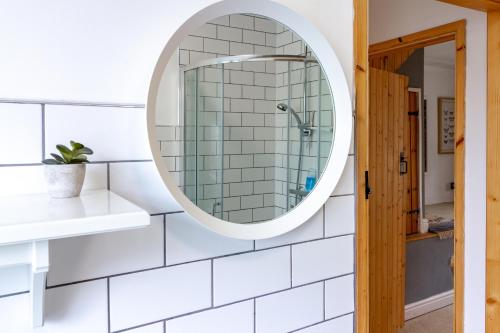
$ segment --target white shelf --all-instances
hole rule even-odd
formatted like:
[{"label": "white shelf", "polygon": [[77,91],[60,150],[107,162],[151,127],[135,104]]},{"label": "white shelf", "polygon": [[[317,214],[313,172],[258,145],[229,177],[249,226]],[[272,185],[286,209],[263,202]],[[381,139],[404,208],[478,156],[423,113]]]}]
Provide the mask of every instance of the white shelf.
[{"label": "white shelf", "polygon": [[30,291],[32,302],[33,326],[43,326],[43,308],[46,277],[49,267],[49,240],[54,239],[117,231],[146,226],[150,224],[150,215],[142,209],[108,190],[84,191],[79,197],[62,199],[53,199],[47,194],[35,194],[0,197],[0,268],[15,265],[31,265],[32,274]]}]

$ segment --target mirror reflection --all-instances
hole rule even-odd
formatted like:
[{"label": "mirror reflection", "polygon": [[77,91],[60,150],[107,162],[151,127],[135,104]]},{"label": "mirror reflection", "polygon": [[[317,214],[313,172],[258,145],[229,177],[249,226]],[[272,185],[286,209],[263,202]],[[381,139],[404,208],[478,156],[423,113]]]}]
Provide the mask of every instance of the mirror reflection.
[{"label": "mirror reflection", "polygon": [[329,85],[314,53],[302,39],[284,25],[266,17],[248,14],[224,16],[207,23],[185,38],[164,71],[157,99],[156,120],[156,132],[165,165],[187,197],[201,209],[217,218],[236,223],[260,222],[276,218],[300,204],[315,187],[328,160],[334,136],[333,103]]}]

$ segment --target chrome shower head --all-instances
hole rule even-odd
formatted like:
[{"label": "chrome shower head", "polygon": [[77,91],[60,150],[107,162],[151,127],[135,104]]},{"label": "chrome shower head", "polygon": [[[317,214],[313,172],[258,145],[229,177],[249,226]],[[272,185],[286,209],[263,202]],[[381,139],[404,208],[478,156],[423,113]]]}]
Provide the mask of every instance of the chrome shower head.
[{"label": "chrome shower head", "polygon": [[287,105],[283,103],[279,103],[277,106],[278,109],[284,112],[286,112],[288,108],[288,106]]},{"label": "chrome shower head", "polygon": [[294,109],[287,105],[283,103],[279,103],[277,106],[278,109],[284,112],[290,111],[296,120],[297,123],[299,128],[302,127],[302,122],[300,118]]}]

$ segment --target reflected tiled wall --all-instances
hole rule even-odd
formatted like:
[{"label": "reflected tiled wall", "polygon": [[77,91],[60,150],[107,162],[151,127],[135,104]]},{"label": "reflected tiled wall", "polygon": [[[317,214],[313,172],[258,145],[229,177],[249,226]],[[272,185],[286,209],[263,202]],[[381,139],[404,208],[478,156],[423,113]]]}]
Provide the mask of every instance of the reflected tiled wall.
[{"label": "reflected tiled wall", "polygon": [[[332,104],[328,84],[322,75],[320,65],[313,63],[268,61],[264,62],[244,62],[200,67],[184,72],[184,127],[166,126],[158,127],[160,143],[165,162],[189,198],[205,211],[218,217],[238,223],[257,222],[277,217],[300,202],[302,197],[288,192],[292,189],[305,190],[305,180],[309,173],[318,178],[327,160],[331,146],[332,130]],[[195,64],[201,60],[240,54],[277,54],[312,55],[301,38],[281,24],[266,18],[246,14],[224,16],[202,26],[194,33],[183,40],[179,50],[179,62],[182,66]],[[301,166],[299,171],[299,131],[291,114],[276,110],[277,103],[289,104],[304,118],[303,111],[306,107],[305,121],[312,127],[312,135],[304,138]]]}]

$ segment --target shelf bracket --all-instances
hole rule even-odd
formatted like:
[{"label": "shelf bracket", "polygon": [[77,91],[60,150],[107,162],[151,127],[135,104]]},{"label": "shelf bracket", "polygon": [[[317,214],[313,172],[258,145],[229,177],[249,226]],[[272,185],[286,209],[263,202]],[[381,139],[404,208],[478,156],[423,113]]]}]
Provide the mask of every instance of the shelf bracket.
[{"label": "shelf bracket", "polygon": [[43,325],[44,311],[44,302],[45,296],[46,278],[49,267],[49,245],[47,240],[42,241],[33,241],[32,246],[31,280],[30,296],[32,308],[32,327],[38,327]]}]

